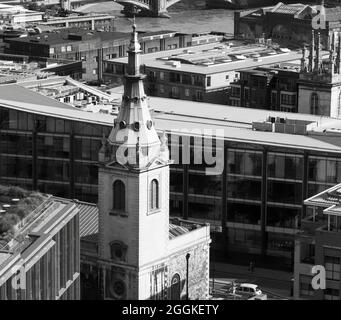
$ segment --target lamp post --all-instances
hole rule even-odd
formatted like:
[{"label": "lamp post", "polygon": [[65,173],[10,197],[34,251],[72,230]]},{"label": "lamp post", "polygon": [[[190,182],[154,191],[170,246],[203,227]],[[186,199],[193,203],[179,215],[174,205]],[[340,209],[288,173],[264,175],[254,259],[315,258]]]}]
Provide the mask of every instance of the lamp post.
[{"label": "lamp post", "polygon": [[189,300],[189,261],[190,255],[188,252],[186,255],[186,280],[187,278],[186,285],[186,300]]}]

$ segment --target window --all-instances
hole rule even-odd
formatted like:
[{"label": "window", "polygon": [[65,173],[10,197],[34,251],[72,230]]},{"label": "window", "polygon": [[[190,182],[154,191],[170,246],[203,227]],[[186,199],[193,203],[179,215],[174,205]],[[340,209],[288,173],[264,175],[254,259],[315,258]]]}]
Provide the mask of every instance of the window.
[{"label": "window", "polygon": [[245,102],[249,102],[250,96],[250,89],[248,88],[244,88],[244,98]]},{"label": "window", "polygon": [[324,292],[324,296],[325,300],[338,300],[340,299],[339,296],[340,293],[339,290],[335,289],[326,288]]},{"label": "window", "polygon": [[160,93],[164,93],[165,89],[164,91],[164,85],[160,85]]},{"label": "window", "polygon": [[153,179],[150,186],[150,210],[155,210],[159,208],[159,184],[157,180],[155,179]]},{"label": "window", "polygon": [[197,91],[196,93],[196,97],[197,101],[203,101],[203,98],[202,91]]},{"label": "window", "polygon": [[72,46],[70,45],[68,45],[66,49],[67,52],[71,52],[72,50]]},{"label": "window", "polygon": [[211,85],[211,76],[208,76],[207,79],[207,87],[210,87]]},{"label": "window", "polygon": [[164,80],[164,72],[160,72],[160,80]]},{"label": "window", "polygon": [[180,97],[179,96],[179,88],[177,87],[172,87],[171,97],[176,98]]},{"label": "window", "polygon": [[175,274],[172,278],[171,285],[171,300],[180,300],[181,289],[180,288],[180,278],[179,274]]},{"label": "window", "polygon": [[54,54],[55,53],[55,49],[54,48],[50,48],[49,52],[50,54]]},{"label": "window", "polygon": [[93,69],[93,75],[96,75],[97,73],[97,69]]},{"label": "window", "polygon": [[185,96],[188,97],[190,96],[190,90],[189,89],[185,89]]},{"label": "window", "polygon": [[272,106],[276,106],[277,104],[277,92],[272,92],[271,95],[271,104]]},{"label": "window", "polygon": [[66,52],[66,47],[64,46],[61,47],[61,52]]},{"label": "window", "polygon": [[311,282],[312,284],[312,277],[304,275],[300,275],[300,284],[299,289],[300,287],[299,293],[300,291],[300,297],[304,298],[305,296],[306,298],[309,297],[314,296],[315,291],[312,287]]},{"label": "window", "polygon": [[281,104],[290,105],[295,105],[296,99],[296,95],[281,94]]},{"label": "window", "polygon": [[338,257],[325,256],[325,264],[326,274],[326,278],[332,280],[340,280],[340,258]]},{"label": "window", "polygon": [[241,89],[240,86],[231,86],[231,95],[232,97],[236,97],[240,98]]},{"label": "window", "polygon": [[229,80],[229,75],[226,75],[226,80]]},{"label": "window", "polygon": [[319,97],[317,93],[315,92],[311,94],[311,114],[317,115],[318,113],[319,115]]},{"label": "window", "polygon": [[124,183],[120,180],[116,180],[113,185],[113,209],[116,210],[121,211],[125,211],[125,187]]}]

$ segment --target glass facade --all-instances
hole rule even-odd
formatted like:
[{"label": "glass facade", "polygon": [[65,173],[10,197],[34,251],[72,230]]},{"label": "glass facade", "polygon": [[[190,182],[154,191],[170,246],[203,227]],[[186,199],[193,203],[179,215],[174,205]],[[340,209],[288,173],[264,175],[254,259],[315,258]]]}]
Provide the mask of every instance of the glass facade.
[{"label": "glass facade", "polygon": [[[194,159],[205,158],[204,148],[193,147],[194,139],[178,139],[174,142],[170,136],[169,143],[172,158],[175,162],[170,169],[170,215],[207,221],[216,226],[222,226],[227,235],[228,245],[232,247],[245,241],[245,251],[252,247],[277,253],[293,250],[293,234],[304,214],[303,200],[341,181],[341,155],[334,153],[327,153],[246,143],[224,142],[224,170],[207,176],[206,168],[214,166],[206,164],[197,164]],[[90,202],[97,202],[98,174],[97,160],[103,134],[108,136],[112,126],[60,119],[42,115],[30,114],[0,107],[0,175],[1,183],[14,184],[64,197]],[[222,157],[222,152],[214,143],[212,157]],[[190,146],[188,154],[183,155],[181,144]],[[252,239],[252,246],[246,244]],[[204,140],[201,147],[206,145]]]}]

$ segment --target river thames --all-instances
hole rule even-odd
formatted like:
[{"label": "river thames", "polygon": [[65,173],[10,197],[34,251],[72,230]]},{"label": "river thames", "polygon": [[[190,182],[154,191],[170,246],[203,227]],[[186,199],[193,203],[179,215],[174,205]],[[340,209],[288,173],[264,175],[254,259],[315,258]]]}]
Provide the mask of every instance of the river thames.
[{"label": "river thames", "polygon": [[[228,33],[233,33],[233,10],[215,9],[207,10],[205,7],[205,0],[182,0],[170,8],[169,11],[170,19],[164,18],[159,18],[137,17],[136,21],[139,30],[144,31],[169,30],[186,33],[201,33],[211,31],[216,31]],[[110,2],[105,3],[100,3],[84,6],[81,10],[84,12],[102,12],[110,13],[116,16],[115,25],[116,31],[123,32],[131,32],[131,19],[127,19],[120,12],[121,5]]]}]

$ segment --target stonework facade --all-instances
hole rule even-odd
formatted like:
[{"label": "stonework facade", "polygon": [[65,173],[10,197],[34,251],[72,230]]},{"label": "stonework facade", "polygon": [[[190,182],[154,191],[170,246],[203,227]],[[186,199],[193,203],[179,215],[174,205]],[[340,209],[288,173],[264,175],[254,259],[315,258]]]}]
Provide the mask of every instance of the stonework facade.
[{"label": "stonework facade", "polygon": [[301,62],[301,67],[300,78],[298,82],[298,112],[301,113],[313,114],[338,118],[341,116],[341,33],[331,32],[328,37],[328,41],[329,59],[325,61],[322,60],[322,51],[321,36],[319,32],[312,31],[312,40],[309,49],[309,54],[308,58],[304,47]]}]

